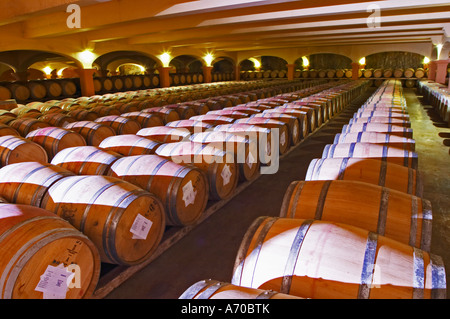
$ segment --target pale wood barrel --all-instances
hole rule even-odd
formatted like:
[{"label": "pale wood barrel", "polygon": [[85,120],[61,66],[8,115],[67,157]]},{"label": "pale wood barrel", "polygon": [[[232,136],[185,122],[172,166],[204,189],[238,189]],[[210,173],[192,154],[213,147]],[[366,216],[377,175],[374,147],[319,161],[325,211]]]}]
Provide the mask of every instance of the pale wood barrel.
[{"label": "pale wood barrel", "polygon": [[281,293],[271,290],[264,290],[233,285],[226,282],[208,279],[206,280],[199,281],[192,285],[186,290],[183,293],[179,298],[183,300],[192,299],[243,299],[241,300],[250,299],[257,299],[262,300],[275,299],[303,299],[298,297]]},{"label": "pale wood barrel", "polygon": [[70,176],[62,179],[53,184],[43,198],[41,207],[50,211],[62,218],[67,220],[75,227],[91,239],[98,249],[102,262],[129,266],[139,264],[151,257],[161,241],[165,226],[165,219],[164,208],[160,200],[155,196],[130,183],[109,176],[86,176]]},{"label": "pale wood barrel", "polygon": [[322,158],[344,158],[348,157],[376,159],[393,163],[416,169],[418,168],[418,157],[416,152],[412,152],[402,148],[390,147],[389,144],[380,145],[371,143],[340,143],[336,144],[327,144],[324,148]]},{"label": "pale wood barrel", "polygon": [[[17,130],[10,126],[6,124],[0,124],[0,136],[6,136],[10,135],[15,136],[21,136],[19,132]],[[14,119],[15,118],[11,118],[10,121],[13,121]]]},{"label": "pale wood barrel", "polygon": [[171,160],[176,163],[186,165],[193,165],[197,167],[207,174],[209,181],[210,199],[215,200],[219,200],[226,199],[232,196],[237,186],[239,179],[239,170],[237,164],[234,159],[234,155],[214,147],[198,143],[194,143],[190,142],[183,142],[163,144],[156,150],[156,154]]},{"label": "pale wood barrel", "polygon": [[342,133],[363,132],[377,132],[390,134],[402,137],[413,138],[413,132],[412,128],[406,128],[402,126],[398,126],[393,124],[375,123],[360,123],[356,124],[348,124],[343,126]]},{"label": "pale wood barrel", "polygon": [[126,134],[122,135],[118,135],[109,137],[105,139],[100,143],[99,147],[103,149],[118,153],[124,156],[143,155],[150,154],[154,154],[156,150],[161,144],[150,139],[133,134]]},{"label": "pale wood barrel", "polygon": [[141,128],[139,122],[129,118],[116,115],[111,115],[97,118],[94,122],[113,128],[116,134],[116,135],[129,134],[136,134]]},{"label": "pale wood barrel", "polygon": [[333,144],[344,143],[369,143],[381,145],[388,145],[392,147],[402,148],[406,149],[410,151],[415,151],[415,140],[410,138],[402,137],[386,133],[372,132],[355,132],[351,133],[342,133],[336,134]]},{"label": "pale wood barrel", "polygon": [[314,219],[342,223],[355,226],[388,237],[405,244],[419,248],[425,251],[430,251],[432,227],[432,209],[430,201],[403,192],[364,182],[349,180],[319,180],[317,181],[296,181],[291,183],[286,192],[281,208],[280,217],[287,218]]},{"label": "pale wood barrel", "polygon": [[213,125],[203,121],[192,119],[188,119],[186,120],[179,120],[170,122],[166,124],[167,127],[183,129],[187,129],[190,133],[196,133],[205,131],[210,129],[215,126]]},{"label": "pale wood barrel", "polygon": [[141,127],[141,128],[145,128],[157,126],[163,126],[164,124],[162,119],[158,115],[139,111],[135,111],[137,112],[130,112],[121,114],[122,117],[128,118],[137,121]]},{"label": "pale wood barrel", "polygon": [[46,151],[50,162],[56,154],[64,149],[72,147],[83,146],[87,145],[84,137],[77,133],[73,131],[67,129],[56,127],[47,127],[31,131],[26,137],[27,139],[42,146]]},{"label": "pale wood barrel", "polygon": [[116,135],[116,133],[114,129],[106,125],[105,125],[91,121],[78,121],[76,122],[70,123],[64,126],[64,128],[74,131],[78,133],[84,137],[87,145],[92,146],[98,146],[105,138]]},{"label": "pale wood barrel", "polygon": [[27,139],[22,137],[9,135],[7,136],[0,136],[0,165],[5,166],[11,164],[23,162],[34,161],[41,163],[48,163],[48,157],[47,153],[42,146]]},{"label": "pale wood barrel", "polygon": [[51,164],[61,167],[78,175],[107,175],[109,169],[113,163],[122,157],[119,153],[93,146],[82,146],[78,147],[72,147],[62,150],[53,157]]},{"label": "pale wood barrel", "polygon": [[156,114],[161,117],[162,121],[163,119],[164,124],[166,124],[170,122],[180,120],[180,116],[179,116],[178,112],[172,109],[161,107],[153,107],[151,108],[143,109],[142,112],[152,113]]},{"label": "pale wood barrel", "polygon": [[352,180],[369,183],[376,185],[385,187],[420,197],[423,195],[423,175],[420,171],[405,166],[374,159],[356,158],[347,158],[331,158],[313,159],[310,163],[305,178],[306,181],[315,180]]},{"label": "pale wood barrel", "polygon": [[136,133],[137,136],[141,136],[162,144],[165,143],[179,142],[184,140],[188,140],[190,135],[191,135],[190,131],[186,128],[176,128],[168,126],[156,126],[154,127],[144,128],[140,130]]},{"label": "pale wood barrel", "polygon": [[68,124],[76,121],[77,120],[72,117],[62,113],[51,113],[49,114],[45,114],[39,117],[38,120],[48,123],[51,126],[59,127],[63,127]]},{"label": "pale wood barrel", "polygon": [[124,157],[115,162],[111,167],[109,171],[109,175],[124,180],[140,187],[157,196],[162,202],[164,206],[166,214],[166,222],[168,225],[181,226],[191,225],[199,221],[203,216],[209,196],[209,188],[207,176],[198,168],[191,166],[185,166],[177,164],[169,160],[156,155],[139,155]]},{"label": "pale wood barrel", "polygon": [[[100,257],[97,249],[90,239],[67,222],[54,214],[41,208],[25,205],[0,203],[0,241],[2,248],[0,255],[0,272],[2,280],[0,282],[0,295],[2,299],[51,299],[55,298],[70,299],[89,299],[93,293],[100,276]],[[67,277],[75,270],[75,280],[69,281]],[[59,279],[63,278],[63,285],[57,286],[55,276]],[[43,283],[48,280],[47,285]]]},{"label": "pale wood barrel", "polygon": [[269,289],[305,298],[320,299],[446,299],[446,291],[445,268],[441,257],[361,228],[339,223],[325,221],[268,217],[263,216],[256,219],[244,236],[237,254],[231,284],[260,289]]},{"label": "pale wood barrel", "polygon": [[32,162],[30,161],[6,165],[0,169],[0,194],[7,202],[11,203],[29,205],[40,207],[41,200],[45,193],[52,184],[65,177],[74,175],[74,173],[58,166],[46,163]]},{"label": "pale wood barrel", "polygon": [[204,115],[198,115],[190,117],[190,120],[200,121],[209,124],[213,126],[215,126],[223,124],[229,124],[234,122],[236,120],[233,118],[221,115],[213,114],[206,114]]}]

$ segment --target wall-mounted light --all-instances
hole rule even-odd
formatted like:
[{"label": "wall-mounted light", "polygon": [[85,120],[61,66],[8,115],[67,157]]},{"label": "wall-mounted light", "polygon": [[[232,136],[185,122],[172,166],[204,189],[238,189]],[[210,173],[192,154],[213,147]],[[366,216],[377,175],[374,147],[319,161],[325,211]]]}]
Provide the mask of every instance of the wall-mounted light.
[{"label": "wall-mounted light", "polygon": [[85,50],[83,51],[78,53],[77,56],[83,65],[84,69],[88,69],[92,68],[92,64],[95,60],[97,56],[91,51],[89,50]]},{"label": "wall-mounted light", "polygon": [[214,58],[213,54],[209,53],[207,53],[203,58],[206,63],[207,66],[210,67],[214,59]]},{"label": "wall-mounted light", "polygon": [[169,64],[172,58],[171,57],[170,53],[166,52],[162,53],[162,54],[158,56],[163,65],[163,67],[169,67]]},{"label": "wall-mounted light", "polygon": [[429,58],[425,56],[423,60],[423,64],[427,64],[431,61],[430,60]]},{"label": "wall-mounted light", "polygon": [[307,67],[311,64],[310,63],[307,57],[305,56],[303,56],[302,59],[302,63],[303,67]]},{"label": "wall-mounted light", "polygon": [[261,63],[258,59],[251,57],[253,58],[249,58],[249,60],[253,62],[255,69],[257,69],[261,68]]},{"label": "wall-mounted light", "polygon": [[51,75],[51,74],[53,70],[50,66],[47,66],[43,68],[42,71],[47,75]]},{"label": "wall-mounted light", "polygon": [[363,58],[360,59],[359,62],[360,65],[365,65],[366,64],[366,60],[364,56]]}]

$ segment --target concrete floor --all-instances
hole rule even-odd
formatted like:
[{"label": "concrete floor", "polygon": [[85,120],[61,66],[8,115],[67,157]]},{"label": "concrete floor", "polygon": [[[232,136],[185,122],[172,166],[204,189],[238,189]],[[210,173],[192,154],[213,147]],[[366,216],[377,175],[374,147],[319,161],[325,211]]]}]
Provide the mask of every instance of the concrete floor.
[{"label": "concrete floor", "polygon": [[[263,175],[219,210],[195,228],[146,267],[134,275],[110,293],[105,299],[176,299],[195,282],[205,279],[213,279],[226,282],[231,282],[233,266],[239,246],[245,233],[252,222],[259,216],[278,216],[285,191],[292,181],[304,179],[309,164],[312,159],[321,157],[324,146],[333,142],[334,137],[348,121],[359,107],[374,91],[371,90],[309,137],[293,151],[281,160],[278,173],[273,175]],[[414,89],[404,89],[410,111],[419,160],[419,166],[426,178],[424,186],[424,197],[432,202],[434,215],[432,252],[443,257],[445,264],[450,266],[450,231],[449,205],[450,197],[450,158],[449,153],[450,129],[443,126],[428,107],[421,104],[421,97],[417,97]]]}]

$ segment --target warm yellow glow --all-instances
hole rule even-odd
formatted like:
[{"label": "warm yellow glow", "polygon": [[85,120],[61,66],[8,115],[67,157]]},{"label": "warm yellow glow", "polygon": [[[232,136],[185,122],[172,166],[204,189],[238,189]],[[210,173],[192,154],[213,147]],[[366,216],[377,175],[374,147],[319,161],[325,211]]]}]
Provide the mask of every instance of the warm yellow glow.
[{"label": "warm yellow glow", "polygon": [[162,53],[164,54],[159,55],[159,58],[162,63],[164,67],[169,67],[169,64],[171,60],[171,56],[170,53],[166,52]]},{"label": "warm yellow glow", "polygon": [[440,58],[440,54],[443,47],[443,44],[439,43],[441,44],[437,44],[436,46],[437,50],[437,60],[441,59]]},{"label": "warm yellow glow", "polygon": [[61,77],[63,75],[63,71],[67,68],[61,68],[61,69],[57,71],[57,76]]},{"label": "warm yellow glow", "polygon": [[252,58],[248,59],[254,63],[254,67],[257,69],[259,69],[261,67],[261,63],[258,59],[254,58]]},{"label": "warm yellow glow", "polygon": [[424,57],[423,62],[424,64],[428,64],[430,61],[431,60],[427,57]]},{"label": "warm yellow glow", "polygon": [[84,68],[92,68],[92,64],[96,58],[96,56],[92,51],[88,50],[84,50],[84,51],[78,53],[78,58],[81,62],[82,63]]},{"label": "warm yellow glow", "polygon": [[141,72],[145,72],[146,68],[141,65],[133,63],[126,63],[124,64],[123,64],[117,67],[116,72],[119,72],[120,67],[124,65],[131,65],[135,66],[139,68]]},{"label": "warm yellow glow", "polygon": [[203,58],[207,65],[207,66],[211,66],[213,59],[214,61],[214,56],[210,53],[207,53]]},{"label": "warm yellow glow", "polygon": [[305,56],[303,56],[302,59],[302,65],[305,67],[309,66],[309,61],[307,57]]},{"label": "warm yellow glow", "polygon": [[46,66],[46,67],[41,70],[47,75],[50,75],[53,70],[50,66]]},{"label": "warm yellow glow", "polygon": [[365,65],[366,64],[366,60],[364,56],[363,58],[360,59],[359,62],[360,65]]}]

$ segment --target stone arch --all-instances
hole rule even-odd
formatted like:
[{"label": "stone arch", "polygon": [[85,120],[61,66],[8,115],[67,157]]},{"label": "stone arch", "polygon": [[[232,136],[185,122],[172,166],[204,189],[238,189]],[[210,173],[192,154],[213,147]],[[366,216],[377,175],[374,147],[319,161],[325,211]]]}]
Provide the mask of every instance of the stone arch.
[{"label": "stone arch", "polygon": [[[313,53],[305,56],[309,59],[309,69],[351,69],[352,59],[345,55],[334,53],[325,52],[321,53]],[[303,66],[303,61],[301,56],[295,62],[295,68],[300,70],[304,69]]]},{"label": "stone arch", "polygon": [[421,54],[413,52],[403,51],[392,51],[384,51],[371,54],[366,56],[366,68],[370,69],[385,68],[414,68],[414,69],[418,68],[423,67],[423,60],[425,56]]},{"label": "stone arch", "polygon": [[172,58],[170,65],[175,68],[174,72],[181,73],[201,73],[202,71],[202,67],[206,65],[205,64],[204,60],[199,56],[191,54],[181,54],[183,55],[178,55]]},{"label": "stone arch", "polygon": [[113,51],[103,54],[96,58],[93,64],[97,65],[100,72],[105,76],[109,73],[115,73],[117,68],[122,64],[129,63],[133,63],[138,64],[142,66],[147,70],[151,72],[155,69],[162,65],[160,61],[157,57],[145,53],[137,51],[128,51],[124,50],[122,51]]}]

